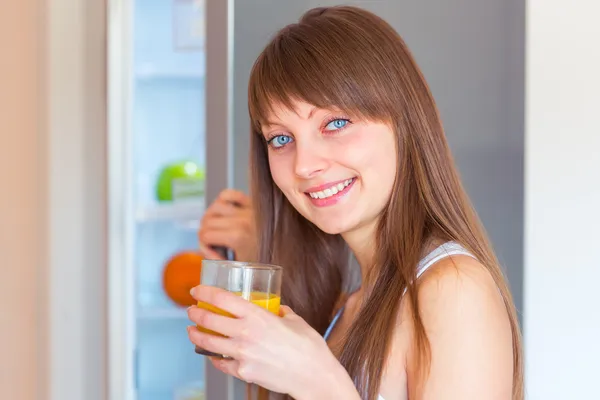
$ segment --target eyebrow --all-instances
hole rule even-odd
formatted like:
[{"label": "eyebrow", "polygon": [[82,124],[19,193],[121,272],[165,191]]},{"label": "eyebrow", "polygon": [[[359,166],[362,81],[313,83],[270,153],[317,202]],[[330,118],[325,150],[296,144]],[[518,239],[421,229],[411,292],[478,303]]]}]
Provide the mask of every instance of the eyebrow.
[{"label": "eyebrow", "polygon": [[[267,120],[264,126],[267,127],[279,126],[284,127],[282,124],[275,122]],[[314,106],[309,112],[307,118],[304,119],[309,119],[313,117],[314,113],[318,110],[318,107]]]}]

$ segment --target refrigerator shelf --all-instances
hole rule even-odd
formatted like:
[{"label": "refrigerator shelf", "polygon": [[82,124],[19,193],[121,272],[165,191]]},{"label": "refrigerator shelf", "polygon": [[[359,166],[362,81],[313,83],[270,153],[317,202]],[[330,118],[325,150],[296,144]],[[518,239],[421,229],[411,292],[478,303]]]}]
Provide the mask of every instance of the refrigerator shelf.
[{"label": "refrigerator shelf", "polygon": [[206,76],[206,62],[204,53],[202,51],[192,54],[186,54],[183,59],[181,54],[174,54],[170,52],[166,54],[156,54],[152,57],[155,61],[149,61],[147,57],[145,61],[139,61],[134,68],[133,73],[137,81],[153,80],[160,79],[198,79],[203,80]]},{"label": "refrigerator shelf", "polygon": [[139,320],[145,320],[149,321],[158,320],[183,320],[188,318],[187,315],[186,308],[171,307],[165,306],[160,307],[144,307],[139,310],[137,315]]},{"label": "refrigerator shelf", "polygon": [[170,221],[184,223],[190,223],[197,227],[197,222],[202,218],[205,208],[205,203],[204,199],[183,201],[171,203],[158,203],[140,207],[136,212],[136,220],[138,223],[149,222]]},{"label": "refrigerator shelf", "polygon": [[199,80],[204,79],[205,75],[203,71],[199,70],[198,71],[192,70],[166,70],[162,71],[144,70],[136,72],[136,79],[139,81],[166,80]]}]

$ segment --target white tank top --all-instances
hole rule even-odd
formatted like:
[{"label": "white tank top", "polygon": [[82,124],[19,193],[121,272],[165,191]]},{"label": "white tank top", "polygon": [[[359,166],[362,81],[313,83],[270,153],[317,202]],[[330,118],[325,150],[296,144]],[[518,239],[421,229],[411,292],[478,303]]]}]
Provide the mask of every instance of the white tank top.
[{"label": "white tank top", "polygon": [[[456,242],[446,242],[435,249],[424,257],[419,263],[417,267],[417,279],[429,268],[444,258],[456,255],[466,255],[475,258],[469,251]],[[323,337],[326,341],[328,339],[335,325],[342,314],[345,306],[342,306],[337,312],[332,320]],[[378,396],[378,400],[385,400],[382,396]]]}]

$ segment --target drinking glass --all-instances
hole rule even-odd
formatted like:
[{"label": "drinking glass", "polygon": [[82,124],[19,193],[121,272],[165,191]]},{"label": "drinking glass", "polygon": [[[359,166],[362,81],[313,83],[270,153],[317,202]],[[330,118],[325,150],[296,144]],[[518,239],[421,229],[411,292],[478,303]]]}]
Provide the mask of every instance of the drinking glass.
[{"label": "drinking glass", "polygon": [[[201,278],[201,285],[212,286],[227,290],[273,313],[278,316],[281,300],[281,292],[282,270],[280,266],[259,263],[224,260],[206,260],[202,260]],[[222,315],[233,318],[235,316],[210,304],[199,301],[197,307]],[[216,354],[196,346],[195,352],[207,356],[222,357],[222,355]],[[216,335],[220,334],[197,325],[200,331]]]}]

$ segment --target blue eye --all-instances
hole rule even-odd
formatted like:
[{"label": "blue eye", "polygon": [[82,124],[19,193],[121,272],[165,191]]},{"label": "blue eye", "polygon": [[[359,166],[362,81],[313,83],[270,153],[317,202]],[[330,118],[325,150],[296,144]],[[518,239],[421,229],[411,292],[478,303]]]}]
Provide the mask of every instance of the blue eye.
[{"label": "blue eye", "polygon": [[349,122],[349,120],[345,119],[334,119],[326,125],[325,130],[336,130],[344,128]]},{"label": "blue eye", "polygon": [[280,148],[286,145],[292,141],[292,137],[282,135],[278,135],[269,140],[269,144],[271,144],[273,148]]}]

